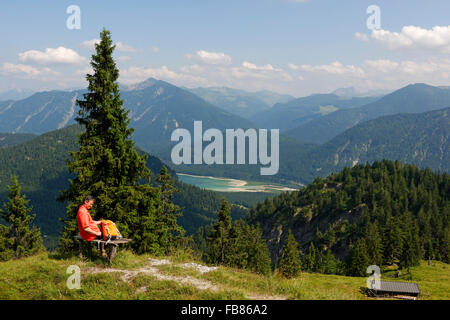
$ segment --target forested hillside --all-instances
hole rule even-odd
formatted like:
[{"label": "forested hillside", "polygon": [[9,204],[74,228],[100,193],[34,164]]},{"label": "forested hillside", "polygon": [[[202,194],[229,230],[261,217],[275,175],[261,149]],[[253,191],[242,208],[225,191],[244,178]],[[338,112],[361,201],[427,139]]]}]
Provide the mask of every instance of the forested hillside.
[{"label": "forested hillside", "polygon": [[29,140],[35,137],[37,135],[31,134],[20,134],[4,133],[0,133],[0,148],[9,147],[16,145]]},{"label": "forested hillside", "polygon": [[356,164],[385,159],[396,160],[407,163],[442,171],[450,171],[450,108],[417,114],[401,114],[382,117],[359,124],[339,135],[327,143],[318,147],[315,151],[316,157],[312,167],[319,173],[326,174],[340,170],[346,166],[350,167]]},{"label": "forested hillside", "polygon": [[[61,191],[67,188],[68,180],[72,176],[68,173],[66,162],[69,158],[69,152],[73,151],[78,149],[77,136],[82,130],[79,125],[74,125],[58,130],[44,134],[24,143],[12,147],[0,149],[0,200],[6,199],[7,187],[13,174],[17,174],[24,192],[30,200],[36,214],[35,224],[41,228],[43,235],[54,237],[60,232],[61,225],[58,219],[64,216],[65,204],[55,201]],[[221,198],[217,193],[205,190],[179,182],[174,171],[169,169],[170,174],[176,181],[176,186],[179,191],[175,196],[174,202],[181,207],[183,216],[179,218],[179,223],[190,233],[195,232],[199,226],[211,223],[215,218],[215,213],[219,207]],[[152,171],[152,182],[156,182],[155,176],[159,173],[163,164],[158,158],[148,155],[147,166]],[[232,216],[238,218],[244,215],[245,210],[237,206],[232,206]]]},{"label": "forested hillside", "polygon": [[[439,173],[398,162],[383,161],[348,168],[322,179],[318,178],[312,183],[296,192],[285,193],[254,206],[249,213],[249,222],[261,224],[264,237],[267,241],[274,261],[278,261],[286,235],[290,229],[300,245],[306,260],[306,268],[315,271],[330,273],[341,272],[353,275],[362,275],[369,264],[388,265],[395,263],[405,267],[417,264],[420,259],[434,259],[449,262],[450,228],[450,176],[446,173]],[[341,263],[333,258],[338,258]]]}]

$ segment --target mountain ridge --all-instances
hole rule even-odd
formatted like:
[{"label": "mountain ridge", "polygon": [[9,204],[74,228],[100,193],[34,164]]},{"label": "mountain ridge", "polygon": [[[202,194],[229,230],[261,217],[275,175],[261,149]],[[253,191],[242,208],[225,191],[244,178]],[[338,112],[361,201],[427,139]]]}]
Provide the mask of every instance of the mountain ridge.
[{"label": "mountain ridge", "polygon": [[393,92],[371,103],[355,108],[337,111],[319,118],[310,121],[290,130],[284,133],[300,141],[321,144],[330,140],[339,134],[361,122],[377,118],[381,116],[390,115],[401,113],[418,113],[441,109],[450,106],[450,90],[447,90],[421,83],[409,85]]}]

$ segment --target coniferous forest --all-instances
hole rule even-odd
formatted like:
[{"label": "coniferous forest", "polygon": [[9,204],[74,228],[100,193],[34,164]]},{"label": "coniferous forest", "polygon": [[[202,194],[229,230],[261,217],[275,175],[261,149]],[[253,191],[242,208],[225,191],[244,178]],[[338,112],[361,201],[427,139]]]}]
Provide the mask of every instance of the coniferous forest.
[{"label": "coniferous forest", "polygon": [[316,272],[335,273],[363,276],[368,265],[389,265],[396,263],[405,268],[419,264],[421,259],[435,259],[449,263],[450,211],[449,193],[450,181],[448,173],[437,173],[427,169],[420,169],[415,166],[389,161],[381,161],[342,170],[325,178],[318,178],[312,183],[296,192],[288,193],[267,200],[250,209],[248,219],[250,223],[262,225],[263,237],[268,241],[274,260],[278,260],[283,240],[278,242],[273,238],[284,238],[288,228],[292,229],[301,246],[305,263],[305,270]]}]

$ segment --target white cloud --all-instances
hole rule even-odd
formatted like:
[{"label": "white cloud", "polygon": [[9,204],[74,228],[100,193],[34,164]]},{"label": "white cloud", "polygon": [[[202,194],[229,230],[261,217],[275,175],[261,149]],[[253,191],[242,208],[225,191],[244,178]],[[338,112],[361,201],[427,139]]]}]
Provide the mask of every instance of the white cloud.
[{"label": "white cloud", "polygon": [[82,42],[81,45],[82,46],[90,49],[94,49],[95,48],[95,44],[96,44],[100,43],[100,39],[90,39],[92,40],[87,40]]},{"label": "white cloud", "polygon": [[363,34],[363,33],[356,32],[354,36],[355,36],[355,39],[366,42],[369,41],[369,38],[367,34]]},{"label": "white cloud", "polygon": [[57,48],[47,48],[44,52],[36,50],[30,50],[19,54],[19,60],[23,62],[28,62],[40,64],[76,64],[80,64],[86,62],[87,60],[86,58],[81,56],[75,51],[61,46]]},{"label": "white cloud", "polygon": [[130,84],[142,81],[147,79],[151,77],[163,80],[170,81],[174,83],[180,84],[185,83],[200,83],[205,84],[208,82],[203,78],[183,73],[176,72],[171,70],[165,66],[157,68],[145,67],[139,67],[133,66],[128,68],[121,71],[120,76],[120,82],[126,84]]},{"label": "white cloud", "polygon": [[77,70],[75,73],[75,74],[85,76],[88,74],[94,74],[94,70],[89,66],[90,67],[86,67],[82,69]]},{"label": "white cloud", "polygon": [[[434,50],[438,50],[445,53],[450,53],[450,25],[448,26],[436,26],[430,29],[426,29],[415,26],[404,26],[400,32],[394,32],[387,30],[379,29],[381,30],[373,30],[371,34],[371,38],[392,50],[404,48],[416,48]],[[367,41],[363,36],[357,36],[355,33],[355,37],[359,40]]]},{"label": "white cloud", "polygon": [[232,58],[224,53],[218,52],[208,52],[204,50],[198,50],[194,55],[190,54],[186,54],[187,59],[193,59],[197,61],[205,64],[218,65],[224,65],[229,64],[232,62]]},{"label": "white cloud", "polygon": [[231,68],[231,75],[235,78],[242,79],[246,78],[250,78],[269,81],[277,80],[286,81],[291,81],[293,80],[292,76],[285,72],[282,69],[274,68],[271,64],[267,64],[263,66],[258,66],[249,62],[245,61],[242,63],[242,67],[235,67]]},{"label": "white cloud", "polygon": [[197,65],[199,64],[193,64],[195,65],[183,66],[179,69],[183,72],[188,73],[198,73],[206,71],[204,66]]},{"label": "white cloud", "polygon": [[[118,51],[125,52],[136,52],[139,50],[129,45],[127,45],[120,41],[119,41],[115,43],[117,52]],[[96,44],[100,43],[100,39],[98,39],[94,38],[94,39],[83,41],[81,44],[81,46],[94,50],[95,48],[95,44]]]},{"label": "white cloud", "polygon": [[337,88],[351,86],[363,91],[380,89],[385,90],[393,90],[412,83],[426,83],[432,85],[449,85],[450,75],[450,59],[429,58],[422,60],[399,60],[395,61],[389,59],[367,60],[357,65],[345,65],[340,62],[336,62],[322,65],[302,65],[297,68],[305,72],[301,76],[306,80],[305,85],[310,87],[311,92],[317,92],[319,87],[322,92],[329,92]]},{"label": "white cloud", "polygon": [[131,57],[127,56],[119,56],[117,59],[117,61],[123,62],[131,60]]},{"label": "white cloud", "polygon": [[308,72],[323,72],[331,74],[340,75],[350,75],[360,77],[364,76],[364,71],[362,68],[351,65],[345,65],[340,62],[336,61],[330,64],[313,66],[311,65],[303,65],[299,66],[300,70]]},{"label": "white cloud", "polygon": [[397,62],[385,59],[379,60],[366,60],[365,64],[368,70],[372,72],[391,73],[394,75],[408,74],[414,76],[414,75],[418,76],[430,74],[434,73],[438,76],[441,71],[450,71],[450,67],[449,63],[443,60],[438,62],[434,61],[417,62],[413,61],[405,61]]},{"label": "white cloud", "polygon": [[32,66],[22,64],[4,63],[3,64],[0,69],[0,73],[4,75],[10,75],[22,77],[27,78],[37,78],[38,76],[55,75],[60,74],[48,68],[39,69]]},{"label": "white cloud", "polygon": [[135,48],[131,46],[125,44],[119,41],[115,43],[116,47],[116,48],[118,51],[127,52],[135,52],[139,51]]},{"label": "white cloud", "polygon": [[252,63],[250,63],[246,61],[244,61],[242,65],[244,66],[242,67],[253,70],[258,70],[275,71],[281,71],[281,69],[278,69],[274,68],[271,64],[267,64],[263,66],[259,67]]},{"label": "white cloud", "polygon": [[399,64],[399,63],[389,60],[385,59],[381,59],[379,60],[367,60],[365,61],[365,65],[373,70],[379,71],[384,73],[391,72],[398,68]]}]

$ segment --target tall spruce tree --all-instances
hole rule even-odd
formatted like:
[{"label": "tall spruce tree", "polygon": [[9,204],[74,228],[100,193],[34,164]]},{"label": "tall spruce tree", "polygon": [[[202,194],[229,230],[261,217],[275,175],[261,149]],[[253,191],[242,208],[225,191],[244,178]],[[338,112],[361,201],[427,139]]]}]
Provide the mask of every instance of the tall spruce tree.
[{"label": "tall spruce tree", "polygon": [[232,227],[233,241],[230,252],[232,262],[231,265],[240,268],[244,268],[260,274],[268,275],[271,271],[271,260],[269,251],[266,243],[262,236],[262,232],[259,226],[250,225],[244,220],[239,220],[234,222]]},{"label": "tall spruce tree", "polygon": [[30,201],[26,199],[26,196],[21,194],[21,188],[17,176],[12,176],[12,183],[9,187],[8,202],[4,204],[4,210],[0,209],[0,216],[7,224],[7,226],[1,226],[0,231],[0,250],[3,251],[0,255],[0,260],[7,260],[10,258],[19,258],[35,254],[43,249],[42,240],[40,231],[37,227],[32,225],[35,215],[31,214],[32,208],[28,205]]},{"label": "tall spruce tree", "polygon": [[233,249],[232,245],[234,241],[233,237],[232,224],[232,220],[230,214],[230,208],[229,204],[226,199],[222,199],[221,203],[221,207],[217,213],[218,217],[218,221],[214,223],[211,229],[208,237],[209,245],[209,251],[207,255],[207,260],[209,263],[220,264],[232,264],[232,257],[230,253],[232,253]]},{"label": "tall spruce tree", "polygon": [[177,218],[181,216],[180,207],[174,204],[173,201],[174,193],[178,191],[174,186],[174,182],[166,166],[163,165],[156,180],[160,184],[161,194],[160,192],[161,205],[159,208],[159,215],[162,219],[159,219],[159,225],[156,229],[159,235],[159,242],[163,247],[168,248],[175,243],[177,239],[185,233],[184,229],[177,224]]},{"label": "tall spruce tree", "polygon": [[383,262],[383,249],[382,240],[379,233],[378,225],[375,221],[374,223],[369,223],[366,234],[365,239],[366,239],[367,253],[369,260],[370,265],[376,265],[381,267]]},{"label": "tall spruce tree", "polygon": [[301,260],[298,242],[296,240],[290,229],[289,229],[282,251],[282,255],[279,264],[279,271],[284,277],[289,278],[297,277],[301,271]]},{"label": "tall spruce tree", "polygon": [[9,234],[9,228],[5,226],[0,224],[0,261],[6,261],[11,259],[14,257],[14,253],[12,249],[13,241]]},{"label": "tall spruce tree", "polygon": [[317,263],[316,254],[316,250],[313,242],[312,241],[309,247],[308,255],[306,257],[306,271],[310,272],[314,272],[317,270],[316,261]]},{"label": "tall spruce tree", "polygon": [[367,268],[369,265],[369,258],[367,254],[367,249],[365,239],[359,238],[356,243],[350,250],[347,262],[347,274],[353,276],[365,276]]},{"label": "tall spruce tree", "polygon": [[421,248],[420,240],[418,232],[418,227],[415,223],[411,222],[412,226],[410,232],[408,233],[404,243],[402,252],[400,258],[399,264],[401,268],[408,268],[414,266],[420,265],[421,253],[422,249]]},{"label": "tall spruce tree", "polygon": [[[72,159],[68,164],[69,171],[76,176],[70,183],[69,189],[63,192],[60,197],[60,201],[68,201],[67,216],[61,240],[61,247],[66,250],[76,247],[73,237],[77,232],[76,216],[78,208],[86,195],[90,194],[96,198],[96,202],[90,213],[95,217],[109,219],[115,221],[124,236],[132,239],[132,247],[139,252],[151,252],[159,254],[166,250],[167,241],[159,232],[165,216],[160,209],[161,203],[160,188],[150,186],[150,171],[146,166],[146,156],[140,156],[135,149],[134,143],[131,139],[133,129],[128,127],[130,120],[121,100],[117,81],[119,73],[112,55],[115,48],[111,39],[109,31],[103,30],[100,35],[100,42],[94,46],[96,51],[91,60],[91,65],[94,72],[86,76],[88,83],[88,93],[84,94],[84,100],[76,100],[80,108],[76,121],[86,129],[79,137],[78,142],[80,147],[79,151],[71,153]],[[171,226],[163,232],[178,231]]]},{"label": "tall spruce tree", "polygon": [[322,272],[326,274],[335,274],[337,271],[337,263],[336,259],[332,253],[331,250],[327,250],[325,254],[324,254],[322,266]]},{"label": "tall spruce tree", "polygon": [[383,237],[383,241],[384,255],[383,259],[385,264],[390,265],[397,261],[400,257],[403,247],[404,235],[400,227],[399,221],[394,217],[388,214],[386,220]]}]

